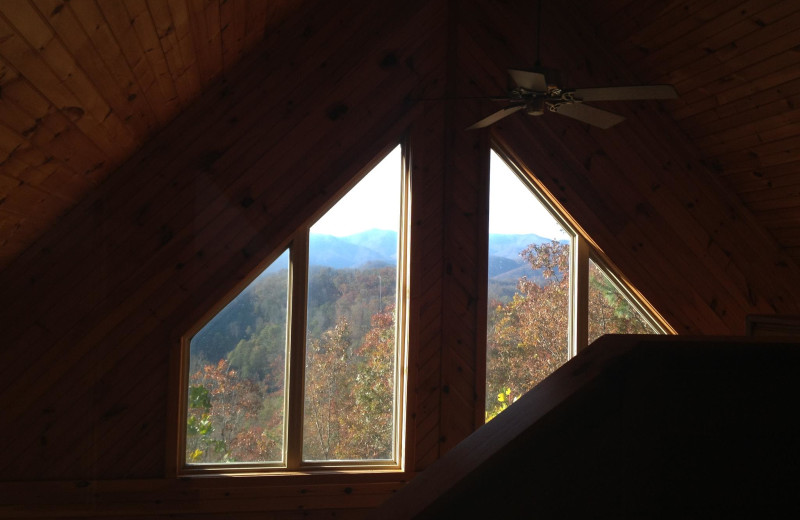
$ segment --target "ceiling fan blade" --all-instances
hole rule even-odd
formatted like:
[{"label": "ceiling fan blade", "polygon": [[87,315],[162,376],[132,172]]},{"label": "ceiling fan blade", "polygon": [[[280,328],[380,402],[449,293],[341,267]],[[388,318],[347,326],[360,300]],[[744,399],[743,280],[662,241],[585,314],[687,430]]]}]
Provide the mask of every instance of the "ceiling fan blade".
[{"label": "ceiling fan blade", "polygon": [[508,71],[516,85],[535,92],[547,92],[547,84],[544,74],[519,70],[509,69]]},{"label": "ceiling fan blade", "polygon": [[524,108],[525,104],[521,104],[517,105],[513,105],[502,109],[477,122],[466,129],[467,130],[480,129],[488,126],[511,114],[512,114]]},{"label": "ceiling fan blade", "polygon": [[554,106],[554,111],[560,114],[592,125],[604,129],[609,128],[623,121],[624,117],[614,113],[589,106],[582,103],[566,103]]},{"label": "ceiling fan blade", "polygon": [[568,93],[582,101],[630,100],[669,99],[677,99],[677,93],[672,85],[647,85],[645,86],[603,87],[597,88],[588,88],[574,89]]}]

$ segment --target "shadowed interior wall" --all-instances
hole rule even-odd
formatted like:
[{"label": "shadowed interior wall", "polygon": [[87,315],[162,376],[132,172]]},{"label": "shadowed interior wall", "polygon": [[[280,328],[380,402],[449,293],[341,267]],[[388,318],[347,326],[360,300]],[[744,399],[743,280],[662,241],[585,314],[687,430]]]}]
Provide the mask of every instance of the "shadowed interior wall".
[{"label": "shadowed interior wall", "polygon": [[[288,477],[213,486],[255,486],[261,493],[278,483],[288,487],[263,501],[256,492],[235,502],[210,493],[205,511],[313,508],[371,508],[407,478],[430,464],[471,432],[482,419],[485,328],[486,214],[489,132],[466,132],[462,129],[489,112],[490,104],[453,99],[503,92],[506,67],[533,62],[527,2],[350,2],[318,2],[310,12],[291,14],[280,28],[134,155],[32,247],[0,273],[3,344],[0,354],[0,404],[8,453],[0,462],[0,477],[6,490],[30,506],[44,493],[68,503],[89,503],[100,495],[110,504],[129,493],[142,503],[156,498],[179,513],[181,492],[200,493],[208,483],[176,483],[167,456],[177,420],[170,410],[176,367],[169,367],[184,333],[289,241],[294,229],[319,215],[329,200],[400,139],[408,138],[412,177],[408,475],[319,481],[325,501],[302,496]],[[653,102],[612,107],[629,118],[617,129],[604,132],[549,114],[535,120],[520,114],[499,124],[490,135],[544,182],[608,255],[679,332],[742,334],[746,313],[799,313],[799,270],[698,161],[691,144]],[[569,11],[547,7],[541,59],[565,70],[571,81],[607,84],[632,80],[612,57],[595,46]],[[108,481],[130,478],[130,487]]]}]

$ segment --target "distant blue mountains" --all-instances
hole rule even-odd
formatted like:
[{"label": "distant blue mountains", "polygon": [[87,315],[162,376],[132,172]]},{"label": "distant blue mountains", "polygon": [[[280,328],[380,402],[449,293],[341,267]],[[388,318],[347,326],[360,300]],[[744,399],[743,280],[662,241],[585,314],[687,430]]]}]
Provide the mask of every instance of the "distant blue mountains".
[{"label": "distant blue mountains", "polygon": [[[374,229],[342,237],[324,234],[310,234],[310,263],[312,268],[325,267],[336,269],[355,269],[378,268],[389,265],[395,265],[397,260],[397,231]],[[490,300],[507,301],[515,293],[518,280],[524,276],[539,284],[546,282],[540,270],[534,270],[520,257],[520,253],[530,245],[547,243],[552,240],[535,234],[490,234],[489,241],[488,275],[489,280],[488,295]],[[285,268],[286,264],[284,261],[274,264],[258,277],[262,279]]]},{"label": "distant blue mountains", "polygon": [[386,230],[374,229],[343,237],[320,234],[311,234],[309,238],[309,264],[314,265],[326,266],[339,269],[341,268],[378,267],[395,264],[397,260],[397,232]]},{"label": "distant blue mountains", "polygon": [[[528,263],[523,260],[520,253],[532,244],[540,245],[551,242],[551,239],[534,234],[489,234],[489,253],[488,272],[490,281],[513,283],[525,276],[540,283],[543,278],[539,270],[532,270]],[[567,242],[562,239],[562,243]]]},{"label": "distant blue mountains", "polygon": [[[338,269],[376,267],[395,264],[397,260],[397,231],[374,229],[347,236],[340,237],[324,234],[310,234],[310,265],[315,266],[326,266]],[[489,278],[500,281],[515,281],[522,276],[537,277],[536,273],[528,267],[519,254],[531,244],[548,243],[550,239],[534,234],[489,234]]]}]

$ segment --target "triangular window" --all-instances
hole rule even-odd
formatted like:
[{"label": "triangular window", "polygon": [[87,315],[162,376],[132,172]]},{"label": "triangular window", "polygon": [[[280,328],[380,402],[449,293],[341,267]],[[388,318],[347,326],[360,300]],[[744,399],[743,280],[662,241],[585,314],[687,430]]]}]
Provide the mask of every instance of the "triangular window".
[{"label": "triangular window", "polygon": [[402,277],[405,264],[403,243],[405,191],[407,184],[399,145],[318,219],[297,231],[288,248],[223,308],[186,340],[188,351],[183,400],[186,427],[183,446],[186,472],[279,469],[298,470],[352,465],[396,469],[400,463],[400,424],[403,384],[401,376],[404,342]]},{"label": "triangular window", "polygon": [[642,307],[630,290],[612,271],[603,265],[602,261],[589,258],[588,318],[588,343],[590,344],[604,334],[656,334],[661,332],[656,323]]},{"label": "triangular window", "polygon": [[600,260],[601,255],[541,186],[492,151],[490,163],[490,185],[486,387],[486,421],[491,419],[603,333],[663,333],[670,330],[622,280],[607,263]]}]

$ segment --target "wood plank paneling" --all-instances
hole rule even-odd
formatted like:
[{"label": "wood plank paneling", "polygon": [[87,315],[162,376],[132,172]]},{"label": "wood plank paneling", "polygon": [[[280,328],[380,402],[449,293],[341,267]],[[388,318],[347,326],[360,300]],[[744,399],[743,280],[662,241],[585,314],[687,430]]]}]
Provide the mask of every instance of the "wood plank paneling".
[{"label": "wood plank paneling", "polygon": [[[800,6],[795,2],[780,0],[764,2],[726,0],[710,3],[678,2],[639,25],[626,24],[624,39],[615,34],[616,22],[607,16],[596,32],[604,44],[623,60],[640,81],[675,83],[680,95],[679,99],[665,104],[684,132],[691,136],[705,163],[724,179],[725,184],[739,194],[744,194],[756,187],[774,194],[772,198],[785,200],[780,204],[791,205],[791,196],[761,181],[764,169],[782,167],[797,171],[800,164],[790,153],[762,154],[759,147],[781,146],[779,142],[796,137],[797,82],[800,71],[796,66],[800,24]],[[756,219],[783,246],[791,246],[779,237],[777,225],[789,222],[800,225],[796,215],[783,214],[787,222],[764,215],[761,208],[751,205],[747,196],[742,195],[741,200]],[[603,7],[594,6],[595,15],[608,12]],[[793,248],[789,255],[796,262],[800,259]]]},{"label": "wood plank paneling", "polygon": [[[477,313],[480,276],[477,266],[479,241],[475,240],[478,230],[478,188],[480,178],[479,135],[468,135],[458,129],[465,118],[459,103],[447,103],[444,111],[443,156],[443,256],[444,270],[443,275],[442,342],[439,348],[441,353],[440,440],[440,455],[450,450],[474,429],[473,412],[477,398],[474,380],[465,379],[465,372],[474,373],[478,341],[477,330],[478,326]],[[448,73],[444,89],[445,97],[458,97],[463,91],[463,78],[459,73],[459,26],[462,22],[460,8],[451,1],[448,22]]]},{"label": "wood plank paneling", "polygon": [[[142,214],[138,203],[126,204],[131,192],[104,185],[94,200],[84,204],[85,212],[64,224],[84,237],[72,241],[53,236],[54,252],[43,249],[32,256],[47,283],[36,290],[28,280],[7,280],[21,292],[39,294],[29,300],[42,310],[29,316],[51,316],[17,328],[15,346],[5,353],[28,365],[21,373],[6,371],[9,383],[1,398],[24,431],[38,432],[19,442],[20,450],[4,464],[3,471],[32,478],[56,478],[60,475],[100,474],[117,478],[152,474],[163,469],[163,445],[167,358],[176,345],[175,330],[184,330],[248,273],[298,225],[308,219],[362,167],[362,163],[393,144],[408,123],[410,105],[402,100],[418,89],[420,78],[435,68],[441,55],[425,50],[433,42],[415,37],[419,28],[436,22],[441,3],[419,11],[398,5],[396,12],[379,5],[366,10],[358,1],[360,17],[353,18],[354,28],[383,14],[385,23],[371,26],[370,30],[342,32],[320,23],[321,45],[342,34],[358,34],[372,45],[356,39],[346,45],[327,46],[332,54],[315,56],[326,65],[310,73],[292,74],[297,84],[286,83],[281,75],[273,79],[287,98],[303,94],[296,85],[307,80],[309,92],[325,78],[352,76],[375,79],[352,86],[339,82],[299,110],[284,111],[283,105],[263,105],[263,113],[248,115],[242,104],[242,120],[231,121],[231,112],[222,106],[219,122],[232,131],[225,161],[197,164],[196,138],[213,147],[216,134],[202,131],[177,155],[185,166],[177,169],[173,156],[162,156],[155,176],[164,186],[142,181],[139,190],[168,188],[164,205]],[[91,418],[88,429],[66,429],[66,412],[72,408]],[[180,150],[155,142],[141,152],[142,159]],[[73,255],[73,261],[60,262],[59,274],[45,268],[52,253]],[[26,414],[26,405],[47,401],[48,414]],[[330,107],[337,102],[351,107],[343,117],[331,117]],[[317,68],[317,62],[290,59],[285,66]],[[298,18],[295,31],[308,40],[307,20]],[[125,168],[110,182],[131,187]],[[248,136],[255,124],[266,119],[276,123]],[[264,177],[262,172],[269,168],[294,174]],[[302,135],[308,148],[287,149],[287,143],[296,143]],[[217,106],[217,90],[207,94],[207,105]],[[25,392],[34,371],[39,385]],[[249,84],[256,96],[264,81]],[[241,205],[244,196],[252,197],[254,204]],[[131,385],[110,384],[131,377]],[[305,209],[300,212],[295,201],[304,199]],[[386,52],[393,52],[393,61],[386,65]],[[183,124],[195,125],[191,112]],[[59,305],[64,297],[76,305]],[[132,169],[139,169],[140,161],[134,159]],[[25,350],[36,344],[44,350]],[[302,52],[315,53],[313,45]],[[178,129],[176,138],[187,133]]]},{"label": "wood plank paneling", "polygon": [[[625,239],[638,246],[632,250],[611,253],[612,247],[604,245],[605,240],[591,234],[626,273],[638,269],[633,263],[621,260],[649,243],[678,266],[678,272],[666,278],[678,276],[691,281],[685,285],[691,291],[697,291],[697,310],[691,314],[706,312],[705,322],[699,322],[687,312],[684,323],[677,326],[678,330],[691,330],[693,322],[703,330],[742,331],[744,315],[756,308],[770,312],[777,307],[793,308],[792,290],[784,291],[774,284],[771,277],[751,268],[752,258],[749,254],[738,255],[744,242],[752,243],[745,250],[765,252],[765,265],[781,265],[787,260],[746,216],[746,211],[731,200],[721,203],[716,199],[722,193],[706,171],[706,180],[698,181],[702,165],[695,160],[685,164],[673,161],[673,157],[686,157],[689,149],[677,131],[667,143],[676,143],[677,153],[667,151],[656,136],[668,122],[662,121],[650,128],[637,126],[639,121],[656,121],[659,117],[641,117],[642,108],[630,113],[630,107],[620,106],[618,110],[631,118],[612,132],[580,132],[580,126],[563,118],[555,121],[543,116],[542,121],[530,120],[529,124],[551,127],[554,135],[543,149],[552,154],[561,149],[566,157],[573,155],[576,164],[571,171],[578,176],[584,169],[583,180],[574,185],[580,194],[583,185],[593,186],[594,195],[583,194],[596,217],[601,214],[609,222],[596,228],[601,235],[608,233],[603,228],[614,222],[629,222],[615,230],[618,238],[637,229],[638,238]],[[612,80],[625,77],[625,71],[612,69],[613,60],[590,53],[597,45],[575,33],[565,41],[575,42],[576,46],[554,46],[547,56],[557,63],[606,62],[603,71],[587,67],[586,71],[574,70],[570,74],[573,80],[583,78],[584,83],[607,84]],[[524,22],[515,22],[513,14],[501,20],[497,9],[475,15],[475,23],[509,27],[520,26],[509,34],[522,34]],[[566,36],[577,25],[574,20],[559,26],[557,15],[547,12],[551,19],[548,28]],[[509,38],[498,43],[495,58],[499,61],[516,51],[503,47],[517,42]],[[657,299],[669,291],[665,288],[645,293],[658,308],[675,304],[658,305]],[[682,242],[686,253],[662,247],[671,242]],[[531,157],[528,165],[535,173],[540,158]],[[605,214],[600,208],[600,196],[610,201]],[[647,265],[658,261],[659,255],[645,262],[641,258],[635,263]],[[546,180],[551,190],[558,193],[559,185]],[[529,141],[541,141],[544,136],[530,134]],[[657,233],[660,242],[654,242],[646,235]],[[647,201],[654,188],[658,190],[656,199]],[[485,48],[485,41],[494,42],[488,36],[479,38]],[[786,146],[778,148],[777,156],[781,158]],[[633,281],[640,287],[653,281]],[[721,264],[726,264],[725,270],[714,274]],[[551,175],[556,180],[560,175],[556,169]],[[698,259],[708,271],[699,270]],[[481,29],[476,27],[470,32],[477,35]],[[558,182],[564,184],[563,173]],[[526,45],[521,37],[518,44]]]},{"label": "wood plank paneling", "polygon": [[[46,0],[16,0],[0,5],[0,32],[3,36],[0,55],[6,73],[0,75],[3,88],[2,103],[14,106],[12,112],[0,113],[0,123],[17,130],[31,149],[54,162],[47,187],[53,201],[44,205],[50,226],[96,182],[103,179],[210,84],[242,56],[245,50],[259,42],[267,29],[277,26],[291,11],[282,3],[266,10],[261,2],[237,2],[237,19],[222,21],[225,1],[199,2],[190,12],[185,1],[151,2],[144,0],[113,2]],[[3,258],[14,258],[39,235],[40,226],[20,226],[13,241],[3,240]],[[61,193],[65,186],[76,187],[72,170],[91,179],[76,198],[74,189]],[[236,38],[223,40],[222,33],[230,27]],[[259,13],[255,19],[245,19],[241,12]],[[295,1],[293,9],[303,10],[303,4]],[[24,196],[9,192],[10,199]],[[222,54],[230,57],[223,65]]]},{"label": "wood plank paneling", "polygon": [[[266,37],[280,33],[280,23],[290,11],[304,11],[311,19],[317,7],[310,2],[265,2],[253,0],[195,0],[106,2],[50,0],[12,0],[0,6],[5,35],[0,59],[16,68],[0,76],[1,83],[17,75],[28,91],[15,87],[15,101],[25,113],[22,119],[0,114],[0,122],[17,130],[40,156],[63,160],[65,152],[73,160],[50,172],[53,181],[46,188],[54,195],[45,206],[51,224],[80,197],[60,192],[67,185],[77,189],[73,172],[85,167],[99,181],[220,75],[228,73],[245,51]],[[590,20],[599,45],[607,45],[639,81],[676,83],[682,97],[665,105],[698,144],[708,164],[719,165],[736,160],[729,152],[796,135],[796,129],[780,124],[780,116],[797,111],[791,84],[797,81],[796,53],[800,6],[788,0],[721,0],[705,3],[663,0],[602,2],[583,2],[576,19]],[[5,240],[2,257],[13,258],[38,235],[37,229],[21,226],[15,233],[16,250]],[[534,8],[528,6],[519,13],[527,22],[526,37],[530,40],[518,63],[533,61]],[[59,129],[41,130],[56,117]],[[787,100],[788,105],[770,105],[768,99]],[[726,180],[737,191],[747,188],[730,179]],[[541,40],[545,53],[553,38]],[[24,129],[39,129],[35,136],[22,133]],[[5,149],[13,149],[12,140],[5,143]]]},{"label": "wood plank paneling", "polygon": [[153,21],[153,28],[168,65],[169,72],[173,80],[180,105],[184,106],[196,96],[200,91],[197,74],[185,60],[185,57],[181,51],[180,43],[170,11],[170,4],[165,2],[149,1],[145,5],[137,8],[141,10],[147,9]]},{"label": "wood plank paneling", "polygon": [[444,166],[438,153],[443,139],[444,115],[441,109],[428,111],[413,127],[410,134],[412,185],[411,271],[409,317],[409,365],[414,374],[415,385],[409,389],[409,403],[413,402],[415,447],[414,467],[419,470],[423,469],[439,456],[440,434],[439,422],[441,405],[441,354],[442,334],[441,329],[442,313],[443,239],[442,214],[443,186],[441,172]]},{"label": "wood plank paneling", "polygon": [[[213,125],[237,126],[246,133],[264,120],[299,115],[293,111],[285,112],[281,103],[269,106],[270,115],[254,114],[250,107],[261,95],[258,89],[266,87],[259,83],[266,75],[252,77],[252,82],[240,84],[241,97],[224,85],[219,85],[216,90],[218,96],[211,103],[212,111],[205,106],[198,107],[185,117],[193,120],[189,131],[179,128],[160,135],[164,139],[171,140],[174,148],[187,150],[181,155],[158,153],[141,154],[127,165],[103,189],[113,198],[103,203],[111,205],[126,216],[124,220],[133,222],[137,225],[114,235],[113,243],[121,245],[129,238],[143,233],[151,233],[152,245],[145,249],[130,249],[118,259],[131,267],[161,248],[162,222],[171,219],[183,209],[182,226],[194,226],[194,204],[176,205],[173,201],[193,178],[188,171],[200,176],[212,168],[204,157],[216,154],[235,143],[244,150],[263,139],[277,139],[285,129],[276,124],[268,135],[256,133],[249,136],[245,145],[238,145],[239,140],[229,131],[221,132],[224,140],[217,135],[209,133]],[[53,250],[62,245],[69,247],[69,239],[55,235],[52,242],[42,246]],[[84,251],[84,257],[74,259],[75,268],[81,269],[91,257],[91,251]],[[159,172],[166,170],[187,171],[186,178],[177,179]],[[265,85],[272,89],[284,84],[284,78],[277,74]],[[72,274],[73,286],[64,286],[64,295],[80,284],[80,275]],[[293,91],[284,96],[291,103],[292,96],[303,95],[303,91]],[[57,278],[50,276],[41,280],[44,285],[54,283]],[[195,125],[194,119],[206,116],[204,125]],[[249,166],[236,163],[227,166],[239,174],[235,168]],[[162,197],[152,201],[150,189]],[[323,32],[322,46],[331,33]],[[82,227],[73,222],[77,234],[81,233]],[[235,157],[242,152],[234,149],[229,152]],[[89,208],[98,201],[88,201],[84,207]],[[82,218],[85,225],[92,226],[91,220]],[[313,90],[313,84],[308,84],[308,96]],[[16,279],[15,284],[25,284],[24,279]],[[154,149],[164,151],[162,147],[155,145]],[[294,67],[291,63],[285,61],[285,66]],[[242,66],[247,70],[250,64],[246,63]],[[225,188],[216,180],[214,184]],[[309,46],[308,51],[313,52],[314,48]],[[324,61],[325,54],[318,57]],[[43,264],[50,262],[41,258]],[[309,40],[305,35],[300,40]],[[82,219],[81,212],[76,217]],[[215,169],[214,174],[222,173]],[[97,302],[86,301],[92,305]]]},{"label": "wood plank paneling", "polygon": [[238,518],[285,518],[360,518],[370,509],[378,505],[403,485],[404,481],[411,476],[382,475],[358,476],[331,476],[319,478],[298,475],[288,478],[272,477],[250,478],[245,486],[230,484],[243,479],[215,478],[178,481],[164,479],[116,481],[46,482],[21,485],[10,483],[0,483],[0,495],[17,497],[15,506],[5,503],[0,507],[0,516],[11,518],[59,518],[52,511],[57,510],[69,517],[92,518],[217,518],[233,514]]},{"label": "wood plank paneling", "polygon": [[[793,61],[798,8],[789,2],[596,1],[572,9],[545,5],[541,52],[544,65],[559,67],[572,84],[619,84],[670,77],[690,89],[674,102],[608,104],[629,119],[605,133],[551,113],[537,119],[518,114],[483,132],[462,131],[495,107],[470,97],[499,94],[506,88],[506,68],[534,61],[535,5],[523,1],[263,2],[255,0],[94,1],[28,0],[0,5],[0,316],[5,342],[0,352],[0,406],[15,426],[3,429],[16,449],[0,463],[0,480],[54,480],[34,485],[10,507],[29,507],[48,495],[60,512],[100,516],[243,513],[289,508],[319,508],[315,514],[358,515],[387,496],[403,478],[391,477],[368,498],[341,499],[341,491],[288,487],[245,479],[210,490],[193,511],[177,509],[204,491],[202,479],[164,479],[169,439],[170,362],[180,338],[287,241],[296,227],[314,219],[367,166],[408,132],[412,177],[407,470],[423,470],[481,423],[483,412],[488,155],[489,134],[553,193],[638,288],[681,333],[739,333],[748,313],[799,313],[800,183],[796,150],[798,77]],[[366,483],[369,477],[349,474],[348,483]],[[52,510],[45,505],[31,511],[45,518]],[[15,484],[2,484],[0,492],[15,492]],[[276,499],[264,501],[261,486]],[[78,489],[66,479],[87,483]]]}]

